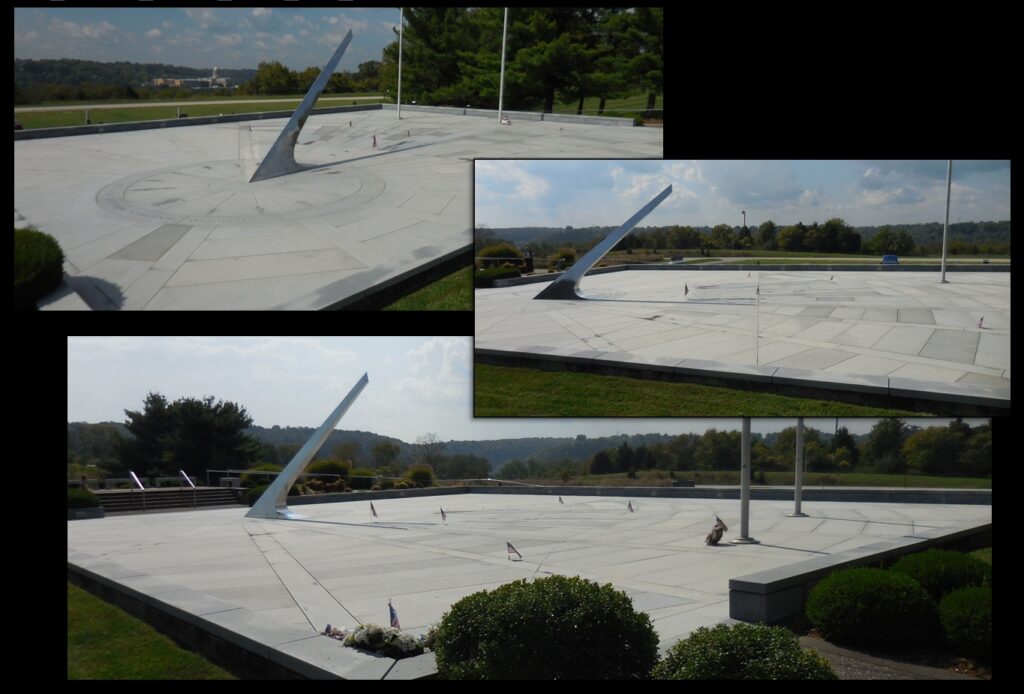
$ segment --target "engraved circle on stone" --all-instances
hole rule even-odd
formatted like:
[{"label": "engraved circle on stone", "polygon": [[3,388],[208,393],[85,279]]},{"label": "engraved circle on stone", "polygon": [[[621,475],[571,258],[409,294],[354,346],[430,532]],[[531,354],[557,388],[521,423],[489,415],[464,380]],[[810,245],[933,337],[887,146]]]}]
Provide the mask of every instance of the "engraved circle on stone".
[{"label": "engraved circle on stone", "polygon": [[[97,205],[109,211],[177,223],[257,223],[309,218],[342,213],[370,202],[384,191],[386,184],[381,177],[367,170],[325,167],[251,183],[245,177],[237,159],[170,167],[124,178],[105,187],[96,195]],[[332,199],[325,202],[325,195]]]}]

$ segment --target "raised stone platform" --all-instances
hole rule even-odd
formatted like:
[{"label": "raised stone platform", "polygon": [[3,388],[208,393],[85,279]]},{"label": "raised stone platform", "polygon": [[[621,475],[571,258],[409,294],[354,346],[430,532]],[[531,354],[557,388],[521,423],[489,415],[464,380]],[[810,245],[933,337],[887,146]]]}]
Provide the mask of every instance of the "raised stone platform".
[{"label": "raised stone platform", "polygon": [[64,252],[69,285],[94,309],[339,309],[460,256],[472,247],[472,159],[478,157],[661,157],[662,129],[522,121],[509,128],[485,119],[425,112],[396,113],[379,109],[311,116],[299,138],[295,158],[309,169],[288,176],[249,183],[249,178],[285,123],[280,119],[15,141],[15,226],[33,226],[56,237]]},{"label": "raised stone platform", "polygon": [[[650,614],[663,651],[698,627],[729,620],[729,579],[906,536],[991,522],[991,505],[972,504],[844,503],[804,500],[805,518],[789,518],[793,501],[751,501],[750,533],[760,544],[706,546],[703,540],[717,513],[731,527],[738,522],[739,503],[736,499],[654,498],[639,489],[627,496],[577,496],[568,494],[486,493],[373,498],[378,517],[372,520],[368,500],[292,506],[304,520],[256,520],[244,518],[245,508],[80,520],[68,524],[68,572],[85,576],[183,621],[303,676],[377,679],[429,675],[430,662],[411,663],[366,655],[318,634],[325,624],[352,627],[361,622],[388,623],[387,601],[391,598],[406,632],[422,633],[462,597],[515,580],[552,574],[573,575],[612,585],[630,595],[635,607]],[[508,561],[505,542],[512,542],[524,560]]]},{"label": "raised stone platform", "polygon": [[[476,290],[475,342],[478,358],[495,362],[687,379],[722,385],[754,386],[758,383],[785,391],[828,398],[880,396],[894,399],[893,405],[941,413],[1001,413],[1010,407],[1010,274],[1003,272],[955,272],[947,276],[949,284],[939,284],[937,273],[800,271],[679,271],[668,272],[649,270],[609,271],[584,277],[579,289],[588,300],[535,301],[540,284]],[[755,325],[760,335],[755,348]]]}]

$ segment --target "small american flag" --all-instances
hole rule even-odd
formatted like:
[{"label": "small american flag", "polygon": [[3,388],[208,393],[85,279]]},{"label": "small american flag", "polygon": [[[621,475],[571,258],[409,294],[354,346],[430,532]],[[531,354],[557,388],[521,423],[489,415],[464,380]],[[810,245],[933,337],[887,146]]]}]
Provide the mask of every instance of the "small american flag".
[{"label": "small american flag", "polygon": [[371,501],[371,509],[372,517],[377,519],[378,515],[376,511]]},{"label": "small american flag", "polygon": [[759,285],[757,285],[755,290],[755,294],[758,295],[760,294]]},{"label": "small american flag", "polygon": [[688,285],[684,283],[684,296],[687,296],[688,294]]},{"label": "small american flag", "polygon": [[629,501],[628,504],[628,509],[630,512],[634,512],[634,510],[631,504],[631,501]]},{"label": "small american flag", "polygon": [[506,541],[508,554],[508,558],[511,559],[511,556],[514,552],[522,560],[522,555],[508,542]]},{"label": "small american flag", "polygon": [[398,616],[396,611],[393,606],[389,601],[390,624],[392,628],[401,629]]},{"label": "small american flag", "polygon": [[560,496],[558,497],[559,503],[564,505],[564,502]]},{"label": "small american flag", "polygon": [[442,520],[444,522],[446,522],[446,514],[443,509],[443,507],[442,506],[440,510],[441,514]]},{"label": "small american flag", "polygon": [[982,328],[984,317],[982,316],[977,323],[977,328]]}]

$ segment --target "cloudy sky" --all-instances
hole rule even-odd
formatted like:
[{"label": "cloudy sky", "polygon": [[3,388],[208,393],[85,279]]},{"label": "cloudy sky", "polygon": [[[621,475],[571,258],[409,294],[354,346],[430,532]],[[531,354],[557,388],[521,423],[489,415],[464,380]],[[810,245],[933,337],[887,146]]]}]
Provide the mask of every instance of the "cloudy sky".
[{"label": "cloudy sky", "polygon": [[[770,219],[781,225],[818,222],[837,216],[854,226],[942,222],[945,212],[947,161],[712,161],[559,161],[477,160],[476,165],[476,222],[492,228],[519,226],[618,226],[671,183],[674,192],[641,225],[742,225],[744,209],[749,227]],[[950,222],[1010,220],[1010,169],[1008,161],[953,161]]]},{"label": "cloudy sky", "polygon": [[[652,419],[630,418],[567,419],[472,419],[472,339],[465,337],[69,337],[68,342],[68,422],[125,421],[124,409],[141,410],[147,392],[160,392],[168,398],[212,396],[241,404],[257,425],[318,427],[365,371],[370,382],[342,420],[340,429],[368,431],[412,442],[425,433],[434,433],[444,441],[578,435],[597,436],[642,433],[701,433],[708,428],[740,430],[740,419]],[[751,429],[762,434],[794,425],[793,419],[754,419]],[[839,420],[854,433],[867,433],[876,420],[851,418]],[[806,419],[806,425],[832,432],[835,419]],[[924,426],[947,420],[907,420]]]},{"label": "cloudy sky", "polygon": [[170,64],[189,67],[256,68],[260,62],[277,60],[296,71],[311,66],[322,67],[350,28],[355,36],[338,69],[353,72],[361,62],[381,60],[384,46],[395,38],[391,28],[399,24],[398,8],[352,8],[339,3],[339,7],[315,8],[87,8],[15,8],[15,58],[30,59],[54,58]]}]

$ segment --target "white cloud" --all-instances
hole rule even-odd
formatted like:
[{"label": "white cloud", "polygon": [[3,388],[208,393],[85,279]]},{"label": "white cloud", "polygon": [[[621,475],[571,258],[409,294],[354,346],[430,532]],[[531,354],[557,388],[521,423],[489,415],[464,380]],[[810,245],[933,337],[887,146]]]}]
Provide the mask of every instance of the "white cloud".
[{"label": "white cloud", "polygon": [[238,33],[234,34],[224,35],[215,35],[215,39],[220,46],[229,47],[237,45],[241,43],[243,39]]},{"label": "white cloud", "polygon": [[528,172],[523,163],[514,161],[491,161],[481,160],[476,162],[476,170],[478,178],[482,174],[488,178],[488,192],[506,199],[534,200],[547,193],[550,188],[550,184],[542,178]]},{"label": "white cloud", "polygon": [[72,22],[60,20],[52,20],[50,27],[52,32],[72,38],[109,39],[120,32],[116,26],[106,21],[89,24],[79,24]]},{"label": "white cloud", "polygon": [[685,177],[688,167],[684,164],[666,165],[661,171],[651,174],[641,174],[630,172],[619,166],[613,166],[610,172],[614,182],[613,189],[620,199],[631,205],[646,204],[670,185],[674,186],[673,191],[665,201],[660,204],[659,208],[668,209],[679,208],[691,210],[698,206],[699,195],[678,183],[678,177]]},{"label": "white cloud", "polygon": [[818,205],[821,197],[821,190],[804,190],[799,199],[799,204],[803,206],[808,206],[813,207]]},{"label": "white cloud", "polygon": [[160,26],[164,29],[169,29],[174,28],[175,24],[169,21],[163,21]]},{"label": "white cloud", "polygon": [[207,29],[218,26],[222,23],[218,20],[214,10],[206,9],[189,8],[185,10],[186,15],[194,22],[198,24],[203,29]]},{"label": "white cloud", "polygon": [[254,8],[252,11],[252,16],[257,17],[267,16],[272,14],[272,9],[268,8]]},{"label": "white cloud", "polygon": [[404,355],[413,374],[398,382],[395,388],[396,395],[409,392],[421,393],[432,399],[456,401],[466,397],[468,391],[470,355],[469,342],[465,337],[434,337],[415,349],[409,351]]},{"label": "white cloud", "polygon": [[297,40],[294,35],[290,34],[286,34],[277,40],[276,38],[276,43],[280,46],[286,46],[291,45],[297,43]]},{"label": "white cloud", "polygon": [[879,206],[895,204],[911,204],[924,201],[926,198],[915,189],[909,186],[900,186],[900,187],[883,190],[868,190],[863,192],[861,198],[863,204],[870,206]]},{"label": "white cloud", "polygon": [[162,32],[159,29],[155,28],[150,30],[145,34],[147,38],[159,38],[162,36]]},{"label": "white cloud", "polygon": [[338,24],[339,20],[339,18],[335,16],[331,17],[326,21],[332,26],[334,26]]}]

